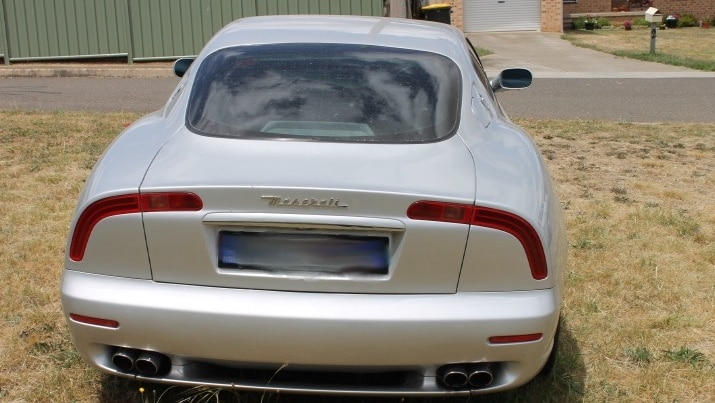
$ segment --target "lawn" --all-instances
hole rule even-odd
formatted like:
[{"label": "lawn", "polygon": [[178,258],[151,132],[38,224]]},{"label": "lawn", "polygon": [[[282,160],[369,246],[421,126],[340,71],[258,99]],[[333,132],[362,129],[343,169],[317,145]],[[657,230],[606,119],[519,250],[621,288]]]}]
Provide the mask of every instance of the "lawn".
[{"label": "lawn", "polygon": [[708,71],[715,71],[715,29],[685,28],[657,30],[656,47],[656,55],[650,55],[650,28],[636,27],[628,32],[621,27],[590,31],[578,30],[566,32],[563,37],[575,45],[590,48],[619,56],[687,67]]},{"label": "lawn", "polygon": [[[696,402],[715,401],[715,278],[715,124],[629,123],[578,121],[520,120],[520,124],[532,133],[550,167],[565,210],[570,240],[569,267],[565,277],[564,326],[555,374],[516,391],[478,400],[490,402]],[[5,280],[0,295],[0,402],[141,402],[140,387],[146,388],[144,397],[160,396],[166,388],[102,375],[83,362],[73,348],[61,312],[58,294],[67,229],[76,198],[95,159],[125,124],[138,117],[131,114],[0,112],[3,124],[0,128],[0,276]],[[183,391],[195,401],[209,401],[212,392]],[[285,396],[268,395],[263,402],[294,401]],[[236,401],[231,394],[222,394],[222,401]],[[260,401],[260,394],[240,401]],[[173,401],[182,398],[176,395],[158,400]],[[183,392],[175,388],[168,393]]]}]

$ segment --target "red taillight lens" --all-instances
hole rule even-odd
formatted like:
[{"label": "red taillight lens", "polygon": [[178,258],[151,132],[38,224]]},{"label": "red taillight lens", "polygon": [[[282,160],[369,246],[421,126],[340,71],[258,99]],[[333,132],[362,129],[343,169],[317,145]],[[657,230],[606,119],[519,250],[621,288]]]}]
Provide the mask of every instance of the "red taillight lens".
[{"label": "red taillight lens", "polygon": [[545,255],[541,241],[537,232],[526,220],[519,216],[508,212],[492,208],[452,203],[429,201],[418,201],[409,206],[406,214],[410,219],[468,224],[495,229],[506,232],[517,238],[522,245],[529,263],[532,277],[537,280],[545,279],[548,273]]},{"label": "red taillight lens", "polygon": [[72,313],[68,316],[74,321],[87,324],[111,328],[119,328],[119,322],[115,320],[91,317]]},{"label": "red taillight lens", "polygon": [[90,235],[93,229],[98,222],[106,218],[119,215],[144,212],[181,211],[197,211],[202,209],[203,205],[201,199],[193,193],[174,192],[172,193],[156,193],[123,195],[110,197],[96,201],[86,208],[82,213],[76,224],[70,245],[69,256],[73,261],[82,261]]},{"label": "red taillight lens", "polygon": [[141,195],[141,208],[143,212],[179,211],[199,211],[203,206],[202,201],[196,194],[190,193],[148,193]]},{"label": "red taillight lens", "polygon": [[519,343],[537,341],[543,337],[543,333],[531,333],[533,334],[513,335],[499,336],[495,336],[489,337],[489,342],[492,344],[500,344]]},{"label": "red taillight lens", "polygon": [[449,203],[426,201],[418,201],[409,206],[407,212],[407,216],[412,219],[420,220],[446,222],[468,224],[471,218],[472,206],[453,203]]}]

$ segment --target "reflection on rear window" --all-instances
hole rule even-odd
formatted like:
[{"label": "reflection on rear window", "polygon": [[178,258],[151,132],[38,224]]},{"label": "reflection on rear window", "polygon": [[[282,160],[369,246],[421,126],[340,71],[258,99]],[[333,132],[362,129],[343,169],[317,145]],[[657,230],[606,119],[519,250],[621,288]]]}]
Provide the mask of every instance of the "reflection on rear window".
[{"label": "reflection on rear window", "polygon": [[450,135],[456,130],[459,113],[461,80],[458,68],[450,59],[433,53],[375,46],[336,44],[272,44],[226,48],[209,55],[199,68],[189,103],[187,125],[191,130],[205,135],[253,138],[303,139],[329,141],[414,143],[435,141]]}]

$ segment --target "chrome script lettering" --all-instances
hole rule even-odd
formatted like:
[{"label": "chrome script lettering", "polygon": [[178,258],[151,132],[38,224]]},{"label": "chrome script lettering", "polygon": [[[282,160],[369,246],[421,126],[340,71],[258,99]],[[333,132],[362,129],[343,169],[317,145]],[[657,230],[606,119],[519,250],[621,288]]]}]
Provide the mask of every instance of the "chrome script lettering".
[{"label": "chrome script lettering", "polygon": [[347,204],[341,204],[340,200],[336,198],[326,198],[322,199],[310,198],[286,198],[278,196],[261,196],[261,199],[267,201],[269,207],[283,207],[324,208],[348,208]]}]

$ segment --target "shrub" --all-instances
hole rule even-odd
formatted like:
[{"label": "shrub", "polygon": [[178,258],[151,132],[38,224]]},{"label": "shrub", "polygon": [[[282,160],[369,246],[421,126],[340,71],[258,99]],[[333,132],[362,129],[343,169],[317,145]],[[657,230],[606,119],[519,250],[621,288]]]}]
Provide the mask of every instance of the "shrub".
[{"label": "shrub", "polygon": [[610,21],[606,18],[605,17],[601,17],[597,19],[596,22],[597,27],[605,27],[610,26],[612,25]]},{"label": "shrub", "polygon": [[710,21],[711,25],[711,26],[715,26],[715,16],[713,16]]},{"label": "shrub", "polygon": [[632,22],[628,20],[623,23],[623,26],[625,30],[631,30],[632,28]]},{"label": "shrub", "polygon": [[636,18],[633,22],[633,25],[638,26],[650,27],[650,23],[643,17],[638,17],[640,18]]},{"label": "shrub", "polygon": [[698,21],[693,15],[689,14],[682,14],[679,19],[678,22],[678,27],[694,27],[698,26]]},{"label": "shrub", "polygon": [[575,20],[572,21],[572,28],[576,30],[582,30],[585,28],[585,24],[586,18],[582,16],[580,17],[579,17]]}]

